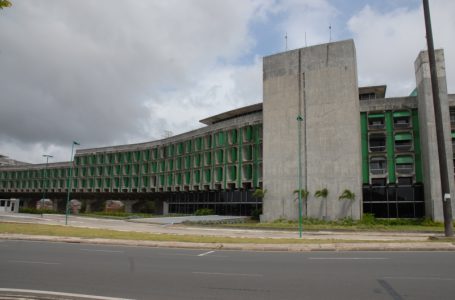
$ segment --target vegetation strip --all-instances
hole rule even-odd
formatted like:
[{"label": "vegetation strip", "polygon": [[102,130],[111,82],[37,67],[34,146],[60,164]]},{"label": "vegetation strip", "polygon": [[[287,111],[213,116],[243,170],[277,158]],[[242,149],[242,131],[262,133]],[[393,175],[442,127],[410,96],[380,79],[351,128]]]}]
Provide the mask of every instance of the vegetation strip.
[{"label": "vegetation strip", "polygon": [[[280,239],[274,238],[251,238],[229,237],[204,236],[194,235],[161,234],[136,232],[129,232],[101,229],[84,228],[55,225],[48,225],[21,223],[0,222],[0,234],[21,234],[30,235],[53,236],[69,237],[90,238],[116,239],[127,240],[156,241],[182,242],[197,243],[228,243],[251,244],[318,244],[341,243],[385,243],[391,241],[348,240],[334,239],[298,239],[284,238]],[[397,241],[401,243],[406,241]]]}]

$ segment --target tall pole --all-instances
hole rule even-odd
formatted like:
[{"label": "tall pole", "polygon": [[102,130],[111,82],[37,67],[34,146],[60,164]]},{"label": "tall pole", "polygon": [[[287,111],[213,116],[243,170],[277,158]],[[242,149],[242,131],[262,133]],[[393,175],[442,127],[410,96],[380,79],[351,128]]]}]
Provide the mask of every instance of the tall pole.
[{"label": "tall pole", "polygon": [[41,217],[43,217],[44,204],[45,200],[46,190],[46,184],[47,174],[48,164],[49,158],[53,158],[53,156],[45,154],[43,157],[46,157],[46,161],[43,184],[43,194],[41,202]]},{"label": "tall pole", "polygon": [[429,6],[428,0],[423,0],[423,4],[427,41],[429,62],[431,77],[432,92],[435,115],[438,150],[440,172],[442,197],[444,221],[445,236],[449,237],[453,237],[453,229],[452,210],[451,205],[449,180],[454,180],[449,178],[445,143],[440,99],[439,94],[439,89],[433,40]]},{"label": "tall pole", "polygon": [[68,223],[69,206],[70,196],[72,176],[73,164],[73,158],[74,146],[76,145],[80,145],[78,142],[74,141],[73,140],[72,147],[70,161],[70,167],[69,174],[67,182],[67,197],[66,206],[65,221],[65,225],[69,224]]},{"label": "tall pole", "polygon": [[299,237],[302,238],[302,177],[301,156],[301,128],[303,119],[301,115],[297,115],[298,127],[298,196],[299,216]]}]

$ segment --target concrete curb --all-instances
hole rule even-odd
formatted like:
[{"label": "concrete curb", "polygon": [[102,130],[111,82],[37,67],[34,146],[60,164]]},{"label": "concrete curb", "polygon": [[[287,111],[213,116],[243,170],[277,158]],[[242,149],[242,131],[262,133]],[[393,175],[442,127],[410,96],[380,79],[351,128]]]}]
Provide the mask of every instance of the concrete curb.
[{"label": "concrete curb", "polygon": [[89,244],[108,245],[138,246],[151,247],[173,248],[196,249],[229,250],[258,251],[304,252],[315,251],[455,251],[455,243],[451,242],[385,242],[377,243],[373,242],[365,243],[351,243],[347,242],[339,243],[332,243],[290,244],[251,244],[229,243],[200,243],[178,242],[154,241],[125,240],[93,238],[63,237],[35,235],[7,234],[0,234],[0,239],[7,240],[37,241],[52,242],[79,243]]}]

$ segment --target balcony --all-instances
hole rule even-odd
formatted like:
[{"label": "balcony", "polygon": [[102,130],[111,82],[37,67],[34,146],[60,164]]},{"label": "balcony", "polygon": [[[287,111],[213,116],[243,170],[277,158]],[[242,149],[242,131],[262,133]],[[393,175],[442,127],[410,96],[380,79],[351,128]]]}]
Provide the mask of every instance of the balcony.
[{"label": "balcony", "polygon": [[414,160],[412,156],[397,156],[396,159],[396,171],[398,174],[402,174],[407,175],[412,174],[414,171]]},{"label": "balcony", "polygon": [[401,128],[409,128],[411,125],[411,115],[410,111],[398,111],[393,113],[394,128],[400,129]]},{"label": "balcony", "polygon": [[384,152],[386,149],[386,138],[385,134],[373,134],[369,136],[369,151],[372,152]]},{"label": "balcony", "polygon": [[368,115],[368,128],[369,130],[373,130],[384,129],[385,127],[384,114],[382,113],[371,113],[369,114]]},{"label": "balcony", "polygon": [[395,149],[397,152],[410,151],[412,150],[413,142],[412,144],[413,137],[411,133],[409,132],[403,132],[399,133],[396,133],[395,136]]},{"label": "balcony", "polygon": [[387,173],[387,161],[385,157],[379,156],[381,157],[374,157],[370,158],[369,170],[372,175],[383,175]]}]

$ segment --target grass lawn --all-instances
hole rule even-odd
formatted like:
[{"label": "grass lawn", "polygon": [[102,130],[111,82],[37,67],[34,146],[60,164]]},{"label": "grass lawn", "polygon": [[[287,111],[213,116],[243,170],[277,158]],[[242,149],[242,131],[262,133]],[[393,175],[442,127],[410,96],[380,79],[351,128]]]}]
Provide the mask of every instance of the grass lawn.
[{"label": "grass lawn", "polygon": [[[444,233],[444,227],[442,223],[435,222],[425,219],[375,219],[367,216],[357,222],[356,220],[348,219],[333,221],[325,221],[313,219],[303,219],[302,226],[304,231],[330,230],[337,231],[377,231],[400,232],[419,232]],[[223,224],[186,223],[200,226],[208,226],[228,228],[268,229],[275,230],[292,230],[294,231],[299,229],[299,225],[297,221],[279,220],[274,222],[261,223],[257,221],[248,221],[244,223]]]},{"label": "grass lawn", "polygon": [[308,239],[283,239],[261,238],[243,238],[221,237],[215,237],[192,235],[156,234],[150,233],[128,232],[100,229],[80,228],[76,227],[53,225],[46,225],[22,223],[18,223],[0,222],[0,234],[4,234],[8,233],[13,234],[39,235],[54,236],[88,238],[99,238],[112,239],[131,240],[154,241],[171,241],[180,242],[203,243],[244,243],[267,244],[292,244],[337,243],[348,243],[370,242],[372,241],[354,240],[320,239],[316,240]]}]

